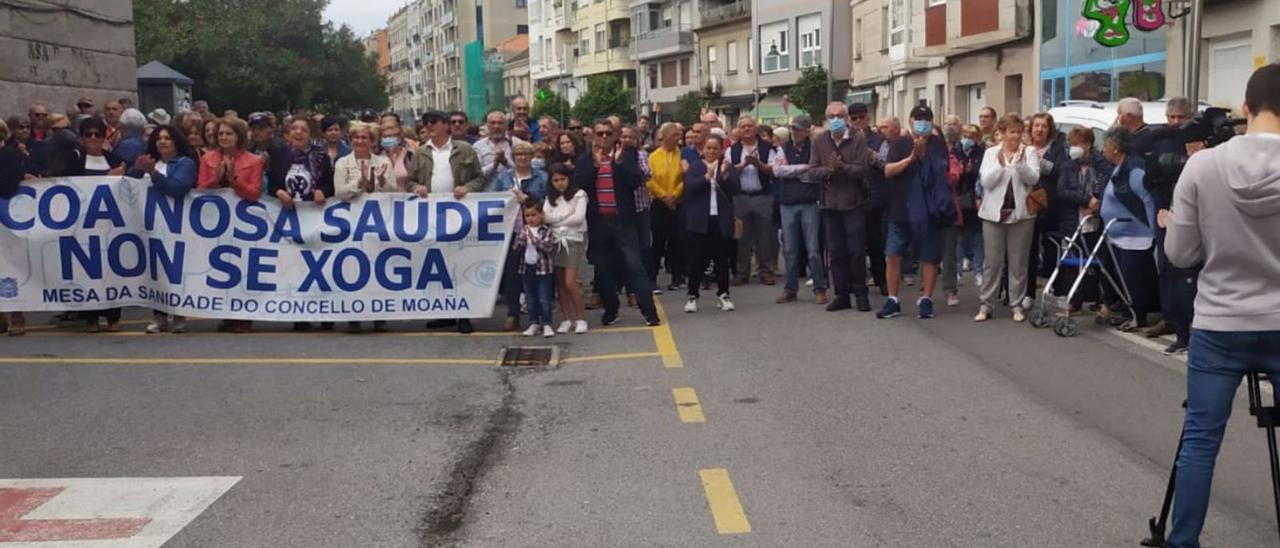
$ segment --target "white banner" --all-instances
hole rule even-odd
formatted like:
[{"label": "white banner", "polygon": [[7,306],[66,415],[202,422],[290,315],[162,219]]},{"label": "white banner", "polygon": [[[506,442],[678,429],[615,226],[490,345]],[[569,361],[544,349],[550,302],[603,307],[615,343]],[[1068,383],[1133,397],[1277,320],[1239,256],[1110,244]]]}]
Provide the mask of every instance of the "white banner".
[{"label": "white banner", "polygon": [[277,321],[336,321],[490,317],[492,312],[518,205],[509,193],[475,193],[459,201],[446,196],[421,199],[409,194],[372,194],[347,203],[331,200],[323,207],[300,201],[295,210],[285,210],[272,198],[255,204],[238,198],[231,190],[193,191],[181,199],[163,195],[148,180],[105,176],[28,181],[11,200],[0,200],[0,311],[58,311],[140,306],[193,317]]}]

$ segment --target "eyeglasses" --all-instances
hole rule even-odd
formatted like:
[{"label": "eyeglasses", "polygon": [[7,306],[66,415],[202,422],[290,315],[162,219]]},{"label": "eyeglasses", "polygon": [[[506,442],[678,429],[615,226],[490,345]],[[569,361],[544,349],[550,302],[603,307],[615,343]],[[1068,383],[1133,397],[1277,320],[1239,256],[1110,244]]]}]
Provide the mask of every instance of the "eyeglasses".
[{"label": "eyeglasses", "polygon": [[613,131],[596,131],[595,134],[597,136],[604,137],[613,135]]},{"label": "eyeglasses", "polygon": [[89,131],[82,134],[82,137],[87,139],[96,138],[102,138],[104,137],[103,133],[95,131]]},{"label": "eyeglasses", "polygon": [[48,113],[31,113],[29,116],[33,118],[44,118],[48,117]]},{"label": "eyeglasses", "polygon": [[831,115],[827,115],[826,118],[830,120],[831,119],[839,118],[842,116],[837,114],[833,114]]},{"label": "eyeglasses", "polygon": [[453,125],[461,125],[466,123],[466,120],[455,119],[454,120],[450,120],[449,123]]}]

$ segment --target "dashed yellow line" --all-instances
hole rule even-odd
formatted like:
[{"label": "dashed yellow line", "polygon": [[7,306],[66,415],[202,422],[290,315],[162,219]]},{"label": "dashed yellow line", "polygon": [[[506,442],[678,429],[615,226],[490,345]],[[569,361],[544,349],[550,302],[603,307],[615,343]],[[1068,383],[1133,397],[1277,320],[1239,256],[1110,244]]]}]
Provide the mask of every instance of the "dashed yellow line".
[{"label": "dashed yellow line", "polygon": [[696,393],[694,389],[690,387],[673,388],[673,395],[680,420],[684,423],[702,423],[706,421],[704,414]]},{"label": "dashed yellow line", "polygon": [[742,534],[751,532],[751,527],[726,469],[702,469],[699,474],[717,530],[721,534]]},{"label": "dashed yellow line", "polygon": [[672,332],[670,328],[670,323],[660,299],[653,300],[662,325],[652,329],[656,347],[662,358],[663,366],[667,368],[683,368],[683,361],[677,349]]}]

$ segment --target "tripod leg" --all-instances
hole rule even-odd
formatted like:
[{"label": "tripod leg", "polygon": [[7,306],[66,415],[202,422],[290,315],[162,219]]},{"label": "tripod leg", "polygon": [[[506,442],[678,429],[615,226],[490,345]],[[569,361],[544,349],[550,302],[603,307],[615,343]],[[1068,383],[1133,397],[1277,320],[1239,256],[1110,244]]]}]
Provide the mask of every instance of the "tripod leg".
[{"label": "tripod leg", "polygon": [[1159,517],[1148,519],[1149,531],[1151,536],[1139,542],[1142,546],[1153,547],[1165,547],[1165,535],[1167,528],[1167,523],[1175,490],[1177,473],[1177,459],[1181,452],[1182,446],[1182,438],[1180,434],[1178,447],[1171,470],[1167,487]]}]

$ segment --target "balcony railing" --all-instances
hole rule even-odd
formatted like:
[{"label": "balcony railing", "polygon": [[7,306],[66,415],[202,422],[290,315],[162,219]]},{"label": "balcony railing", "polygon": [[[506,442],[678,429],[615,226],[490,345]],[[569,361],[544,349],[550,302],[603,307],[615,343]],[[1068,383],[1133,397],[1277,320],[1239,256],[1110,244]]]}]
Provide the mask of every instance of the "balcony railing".
[{"label": "balcony railing", "polygon": [[666,28],[648,31],[632,37],[632,45],[634,54],[638,60],[644,60],[656,57],[689,52],[693,51],[694,37],[691,28],[674,26]]},{"label": "balcony railing", "polygon": [[744,0],[735,0],[732,2],[726,3],[705,5],[701,11],[701,28],[722,24],[748,18],[751,16],[751,2]]}]

